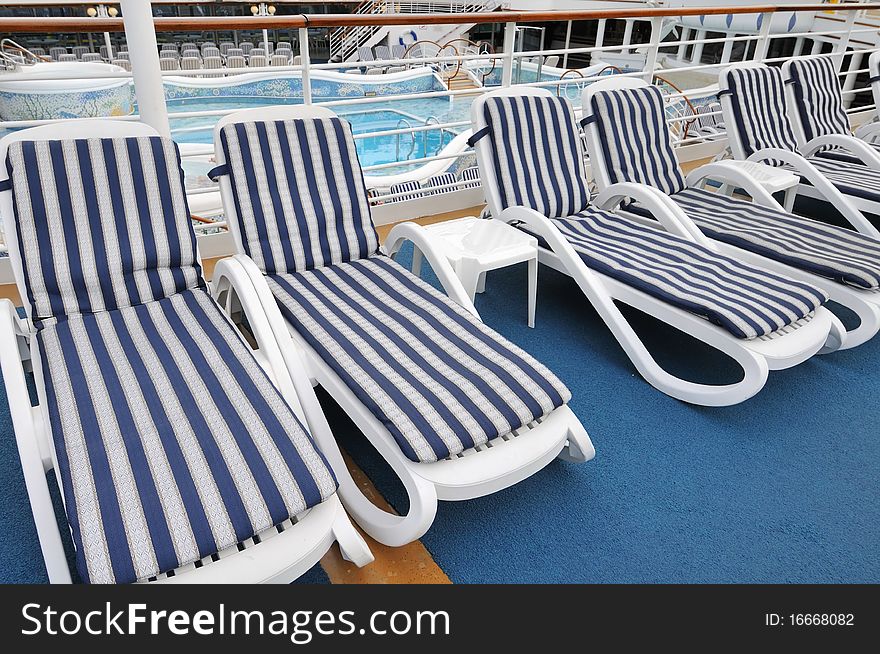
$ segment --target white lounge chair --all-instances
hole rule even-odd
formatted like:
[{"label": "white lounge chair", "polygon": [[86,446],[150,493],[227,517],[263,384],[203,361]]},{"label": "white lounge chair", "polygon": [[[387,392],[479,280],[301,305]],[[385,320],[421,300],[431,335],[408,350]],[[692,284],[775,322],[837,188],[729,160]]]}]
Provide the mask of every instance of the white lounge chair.
[{"label": "white lounge chair", "polygon": [[189,71],[196,70],[200,70],[202,67],[202,63],[201,59],[193,56],[183,56],[180,60],[180,66],[181,70]]},{"label": "white lounge chair", "polygon": [[[787,112],[782,71],[763,64],[750,62],[725,68],[719,75],[719,95],[731,151],[735,159],[755,161],[786,169],[800,176],[801,182],[797,188],[797,194],[830,203],[858,232],[880,239],[880,232],[861,212],[880,214],[880,171],[863,165],[831,160],[816,155],[815,151],[822,148],[832,137],[821,137],[813,142],[810,149],[801,152]],[[796,196],[793,192],[785,208],[790,211]]]},{"label": "white lounge chair", "polygon": [[163,71],[176,71],[180,70],[180,66],[176,57],[175,58],[162,57],[160,60],[160,69]]},{"label": "white lounge chair", "polygon": [[[821,288],[834,300],[858,314],[859,323],[847,336],[843,347],[854,347],[873,337],[880,328],[880,241],[852,231],[787,213],[758,183],[739,167],[729,162],[712,163],[698,168],[685,177],[670,144],[671,134],[666,119],[664,98],[659,90],[642,80],[617,76],[596,82],[584,91],[582,101],[588,115],[586,133],[594,179],[601,192],[620,182],[649,185],[667,195],[674,205],[673,210],[683,215],[715,243],[721,251],[734,257]],[[744,190],[752,197],[751,201],[705,190],[701,187],[709,178]]]},{"label": "white lounge chair", "polygon": [[247,69],[247,62],[243,56],[237,55],[229,55],[226,60],[226,66],[228,71],[232,71],[234,69]]},{"label": "white lounge chair", "polygon": [[[570,102],[542,88],[513,87],[488,93],[473,101],[471,112],[474,134],[469,142],[474,145],[491,217],[520,226],[540,239],[539,262],[572,276],[644,378],[656,388],[682,401],[711,406],[731,405],[748,399],[765,385],[769,370],[798,365],[826,346],[828,340],[833,348],[844,336],[828,337],[837,321],[822,305],[828,297],[818,288],[725,257],[658,190],[635,184],[616,184],[599,195],[591,208],[582,145]],[[744,369],[741,382],[714,386],[683,379],[661,368],[617,306],[615,300],[636,308],[730,356]],[[635,199],[647,206],[658,221],[648,227],[615,211],[623,199]]]},{"label": "white lounge chair", "polygon": [[[588,436],[567,404],[569,393],[556,377],[530,356],[483,325],[455,274],[415,223],[396,227],[389,236],[388,252],[395,253],[405,239],[411,239],[425,254],[451,300],[380,253],[350,126],[325,107],[282,106],[241,111],[220,119],[214,133],[225,214],[240,254],[233,259],[253,279],[250,288],[230,283],[236,293],[259,297],[284,356],[304,352],[314,380],[329,392],[399,477],[410,499],[406,516],[390,515],[370,503],[322,438],[333,438],[311,429],[336,471],[344,504],[361,528],[381,542],[398,546],[419,538],[432,525],[439,500],[463,500],[490,494],[530,476],[558,456],[575,461],[591,460],[595,452]],[[216,280],[225,284],[222,267]]]},{"label": "white lounge chair", "polygon": [[[354,529],[339,502],[332,472],[305,430],[312,417],[302,408],[318,401],[311,395],[296,397],[309,386],[301,367],[271,367],[276,343],[259,341],[253,352],[210,296],[204,281],[186,201],[176,144],[142,123],[96,120],[36,127],[0,139],[1,183],[0,208],[17,286],[26,303],[27,318],[20,318],[9,300],[0,302],[0,363],[28,494],[50,582],[71,582],[45,472],[53,469],[62,490],[81,579],[95,583],[146,581],[216,583],[272,581],[289,582],[313,566],[335,541],[360,566],[372,560],[368,547]],[[39,405],[32,408],[24,371],[32,367]]]},{"label": "white lounge chair", "polygon": [[798,144],[799,151],[808,157],[812,154],[821,157],[880,169],[880,144],[872,145],[853,135],[848,116],[844,108],[844,99],[838,80],[834,56],[820,56],[803,59],[793,59],[785,62],[782,67],[788,111]]}]

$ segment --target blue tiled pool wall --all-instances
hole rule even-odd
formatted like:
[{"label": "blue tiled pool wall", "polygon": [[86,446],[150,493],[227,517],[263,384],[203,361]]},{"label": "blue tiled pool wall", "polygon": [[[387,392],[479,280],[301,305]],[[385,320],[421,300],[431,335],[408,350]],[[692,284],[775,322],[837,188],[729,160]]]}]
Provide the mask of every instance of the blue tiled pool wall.
[{"label": "blue tiled pool wall", "polygon": [[0,91],[0,120],[7,121],[30,120],[47,120],[123,116],[133,113],[135,102],[132,84],[123,84],[104,89],[77,91],[71,90],[55,93],[41,93],[6,91]]},{"label": "blue tiled pool wall", "polygon": [[[132,83],[102,89],[78,91],[66,90],[50,93],[0,91],[0,120],[40,120],[131,115],[134,111],[136,101]],[[168,81],[164,82],[166,99],[170,101],[200,98],[269,98],[302,102],[303,94],[302,79],[296,75],[245,81],[237,84],[228,80],[207,86]],[[376,82],[375,78],[361,83],[349,80],[332,80],[311,78],[312,96],[320,100],[346,99],[423,93],[446,90],[444,83],[433,71],[427,70],[422,74],[407,79]]]},{"label": "blue tiled pool wall", "polygon": [[[181,82],[165,82],[165,92],[167,101],[194,98],[270,98],[303,100],[302,78],[295,76],[285,76],[234,83],[227,79],[224,83],[210,86],[191,85]],[[311,79],[312,98],[327,100],[358,98],[423,93],[446,90],[443,81],[431,71],[427,71],[423,74],[406,79],[385,81],[375,84],[375,78],[369,78],[373,83],[344,80]]]}]

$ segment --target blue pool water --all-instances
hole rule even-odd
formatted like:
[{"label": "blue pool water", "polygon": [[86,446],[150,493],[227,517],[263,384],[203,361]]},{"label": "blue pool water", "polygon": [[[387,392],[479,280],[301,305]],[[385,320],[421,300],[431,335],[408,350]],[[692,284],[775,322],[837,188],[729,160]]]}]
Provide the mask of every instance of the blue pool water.
[{"label": "blue pool water", "polygon": [[[430,119],[443,123],[469,120],[469,110],[472,98],[424,98],[408,100],[379,100],[373,103],[331,107],[336,112],[351,122],[355,134],[421,126]],[[389,163],[433,155],[466,127],[444,131],[436,130],[410,135],[370,137],[356,140],[359,158],[363,166]],[[168,101],[169,113],[193,113],[206,111],[231,110],[277,105],[285,102],[276,98],[199,98]],[[173,117],[171,124],[173,138],[181,144],[208,144],[212,142],[212,130],[220,116]]]}]

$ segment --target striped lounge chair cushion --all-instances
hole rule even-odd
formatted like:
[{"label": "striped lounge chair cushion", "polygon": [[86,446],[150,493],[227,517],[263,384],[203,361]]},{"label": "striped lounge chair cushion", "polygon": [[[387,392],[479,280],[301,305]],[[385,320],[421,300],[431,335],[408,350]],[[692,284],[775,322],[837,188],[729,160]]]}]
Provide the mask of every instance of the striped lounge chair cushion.
[{"label": "striped lounge chair cushion", "polygon": [[484,110],[486,123],[490,130],[494,168],[501,198],[501,209],[516,206],[529,207],[550,218],[569,216],[586,209],[589,203],[589,194],[582,146],[572,107],[565,98],[551,96],[500,96],[487,99]]},{"label": "striped lounge chair cushion", "polygon": [[856,232],[760,206],[750,202],[699,189],[690,189],[672,196],[672,200],[710,237],[836,281],[862,289],[877,289],[880,285],[880,242]]},{"label": "striped lounge chair cushion", "polygon": [[459,306],[385,256],[377,256],[295,274],[277,274],[266,277],[285,317],[395,438],[403,453],[414,462],[434,462],[495,439],[546,415],[569,400],[570,392],[555,376],[533,358],[501,337]]},{"label": "striped lounge chair cushion", "polygon": [[611,183],[630,182],[649,185],[669,194],[677,193],[686,187],[684,176],[679,166],[671,141],[671,135],[666,122],[664,100],[661,90],[653,85],[642,88],[601,91],[592,96],[591,108],[602,149],[601,155]]},{"label": "striped lounge chair cushion", "polygon": [[426,193],[422,189],[421,184],[417,181],[407,181],[391,185],[389,191],[391,195],[395,195],[396,197],[391,198],[390,202],[402,202],[425,197]]},{"label": "striped lounge chair cushion", "polygon": [[[828,152],[821,155],[810,157],[809,162],[813,165],[837,188],[844,194],[862,198],[871,201],[880,202],[880,171],[875,170],[861,164],[828,158]],[[783,165],[782,168],[795,172],[793,166]],[[809,183],[808,179],[801,177],[802,183]]]},{"label": "striped lounge chair cushion", "polygon": [[35,324],[69,315],[114,309],[160,299],[203,283],[187,206],[177,146],[169,138],[145,137],[135,138],[14,142],[8,149],[7,161],[14,190],[16,219],[28,301]]},{"label": "striped lounge chair cushion", "polygon": [[215,553],[285,521],[329,497],[336,490],[333,475],[304,430],[252,356],[251,351],[206,292],[198,264],[177,151],[171,140],[150,137],[17,143],[10,147],[9,158],[26,291],[35,320],[45,399],[80,575],[90,582],[128,582],[146,579]]},{"label": "striped lounge chair cushion", "polygon": [[296,515],[331,496],[337,486],[331,471],[298,421],[254,359],[249,349],[204,290],[194,289],[144,304],[70,317],[37,332],[48,411],[80,576],[92,583],[121,583],[147,579],[231,547]]},{"label": "striped lounge chair cushion", "polygon": [[[821,57],[807,60],[793,59],[788,70],[790,78],[788,82],[793,84],[800,118],[807,141],[820,136],[835,134],[851,136],[850,122],[843,105],[843,98],[832,58],[828,57]],[[861,160],[838,147],[829,146],[817,153],[824,158],[856,164],[861,164]],[[869,146],[880,152],[880,144],[867,143]]]},{"label": "striped lounge chair cushion", "polygon": [[[779,148],[797,152],[797,144],[792,128],[785,114],[784,87],[782,75],[779,69],[765,66],[728,69],[727,75],[736,124],[744,145],[746,156],[767,147]],[[880,201],[880,172],[855,163],[828,159],[828,152],[809,158],[810,162],[838,188],[842,193],[873,201]],[[769,159],[766,163],[791,170],[793,167]]]},{"label": "striped lounge chair cushion", "polygon": [[810,285],[746,264],[664,231],[642,225],[624,215],[591,209],[569,217],[552,221],[579,254],[588,267],[678,307],[703,317],[739,338],[750,339],[772,333],[810,314],[828,299],[824,292]]},{"label": "striped lounge chair cushion", "polygon": [[369,256],[378,250],[378,239],[370,217],[368,199],[350,127],[346,121],[334,118],[227,124],[221,131],[221,140],[228,166],[235,207],[245,253],[252,257],[259,268],[266,273],[301,271]]},{"label": "striped lounge chair cushion", "polygon": [[741,140],[747,157],[757,151],[767,148],[776,148],[796,152],[798,148],[797,141],[787,114],[782,73],[779,69],[761,65],[760,66],[734,67],[727,70],[725,76],[733,110],[734,126]]},{"label": "striped lounge chair cushion", "polygon": [[844,109],[842,95],[833,59],[828,56],[806,59],[793,59],[788,68],[789,78],[788,83],[793,84],[795,97],[797,98],[797,108],[807,141],[820,136],[835,134],[851,135],[851,131],[848,117]]}]

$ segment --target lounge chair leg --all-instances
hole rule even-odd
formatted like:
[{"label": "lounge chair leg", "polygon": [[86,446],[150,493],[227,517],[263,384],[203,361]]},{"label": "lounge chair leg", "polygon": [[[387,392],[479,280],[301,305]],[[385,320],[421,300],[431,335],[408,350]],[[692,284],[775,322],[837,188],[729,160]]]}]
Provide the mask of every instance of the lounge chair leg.
[{"label": "lounge chair leg", "polygon": [[838,331],[843,330],[843,343],[838,345],[837,350],[844,350],[859,346],[874,337],[880,330],[880,300],[865,300],[864,294],[855,292],[838,285],[829,284],[825,288],[833,300],[844,306],[855,313],[859,320],[859,325],[847,331],[836,317],[827,346],[821,350],[819,354],[826,354],[834,351],[832,338],[839,338]]},{"label": "lounge chair leg", "polygon": [[346,514],[340,511],[333,525],[334,536],[339,545],[341,554],[344,559],[360,567],[364,566],[374,561],[374,557],[367,543],[354,527]]},{"label": "lounge chair leg", "polygon": [[412,257],[412,265],[411,270],[414,275],[420,276],[423,259],[423,253],[418,247],[414,245]]},{"label": "lounge chair leg", "polygon": [[[557,458],[567,461],[577,463],[587,462],[595,457],[595,450],[591,440],[586,430],[573,413],[569,422],[569,426],[566,445],[559,454]],[[572,411],[566,405],[565,410]]]}]

